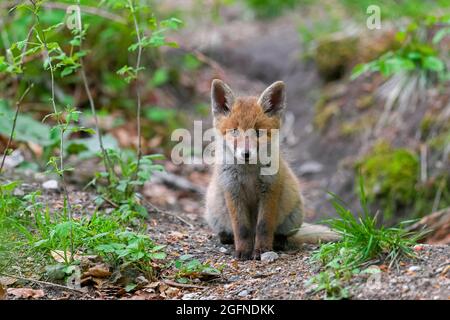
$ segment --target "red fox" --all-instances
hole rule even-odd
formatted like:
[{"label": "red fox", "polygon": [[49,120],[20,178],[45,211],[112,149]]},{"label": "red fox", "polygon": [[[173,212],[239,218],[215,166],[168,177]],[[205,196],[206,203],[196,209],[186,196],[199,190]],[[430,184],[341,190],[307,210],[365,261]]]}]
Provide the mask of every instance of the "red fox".
[{"label": "red fox", "polygon": [[[303,242],[335,241],[340,237],[335,232],[324,226],[303,223],[303,200],[300,193],[298,181],[289,166],[278,152],[272,159],[278,162],[278,170],[272,175],[261,175],[262,164],[256,160],[262,144],[270,144],[272,129],[280,130],[282,114],[286,106],[285,86],[282,81],[278,81],[269,86],[259,97],[236,97],[228,85],[216,78],[212,83],[211,94],[213,119],[216,132],[222,139],[223,146],[216,142],[216,148],[221,147],[241,163],[215,163],[211,180],[207,190],[205,219],[223,244],[234,244],[234,257],[241,260],[258,259],[262,253],[274,250],[285,250],[289,244],[297,245]],[[253,129],[257,134],[245,134]],[[265,138],[257,132],[267,132]]]}]

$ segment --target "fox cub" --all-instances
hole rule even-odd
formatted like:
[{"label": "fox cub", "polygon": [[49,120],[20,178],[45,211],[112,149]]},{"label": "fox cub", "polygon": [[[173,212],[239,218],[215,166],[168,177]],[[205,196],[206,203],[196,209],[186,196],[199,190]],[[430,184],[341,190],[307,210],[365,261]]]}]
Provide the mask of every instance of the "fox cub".
[{"label": "fox cub", "polygon": [[223,244],[235,244],[234,256],[240,260],[259,259],[261,254],[268,251],[286,249],[288,244],[296,244],[304,242],[332,241],[339,237],[325,226],[303,224],[303,203],[297,179],[288,165],[278,152],[271,154],[271,161],[277,162],[277,170],[272,174],[262,174],[261,170],[264,166],[258,158],[259,151],[271,145],[271,129],[280,130],[282,114],[286,106],[286,91],[284,83],[280,81],[273,83],[259,97],[235,97],[230,87],[220,80],[215,79],[212,83],[211,94],[212,110],[216,132],[220,139],[216,139],[216,155],[218,148],[223,148],[225,155],[234,158],[235,162],[216,161],[206,196],[206,206],[205,217],[208,223]]}]

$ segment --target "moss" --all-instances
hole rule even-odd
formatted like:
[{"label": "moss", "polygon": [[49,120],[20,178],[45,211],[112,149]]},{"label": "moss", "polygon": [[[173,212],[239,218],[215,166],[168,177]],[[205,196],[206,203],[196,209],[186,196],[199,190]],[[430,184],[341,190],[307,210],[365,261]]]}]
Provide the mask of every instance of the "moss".
[{"label": "moss", "polygon": [[327,38],[320,40],[317,46],[314,58],[321,76],[326,80],[333,80],[338,79],[343,76],[345,72],[354,62],[356,58],[358,40],[356,37],[348,36],[349,37],[335,38]]},{"label": "moss", "polygon": [[369,201],[379,200],[384,210],[385,215],[389,217],[400,208],[411,205],[414,201],[417,195],[417,186],[420,168],[418,158],[412,151],[403,148],[395,149],[391,148],[389,144],[382,142],[376,145],[371,153],[362,159],[358,166],[365,180],[365,185],[368,195]]},{"label": "moss", "polygon": [[339,104],[335,102],[324,103],[320,102],[322,103],[316,104],[316,111],[314,119],[314,123],[315,127],[321,131],[325,129],[329,123],[333,116],[337,115],[339,112]]},{"label": "moss", "polygon": [[373,115],[365,115],[353,121],[348,121],[341,124],[340,131],[341,135],[345,137],[349,137],[362,132],[368,128],[372,127],[377,119],[372,116]]},{"label": "moss", "polygon": [[434,150],[438,151],[443,150],[449,145],[450,145],[450,129],[447,130],[442,132],[430,139],[428,141],[429,146]]},{"label": "moss", "polygon": [[359,97],[356,101],[356,107],[360,110],[365,110],[371,107],[374,103],[374,99],[373,95],[369,94]]}]

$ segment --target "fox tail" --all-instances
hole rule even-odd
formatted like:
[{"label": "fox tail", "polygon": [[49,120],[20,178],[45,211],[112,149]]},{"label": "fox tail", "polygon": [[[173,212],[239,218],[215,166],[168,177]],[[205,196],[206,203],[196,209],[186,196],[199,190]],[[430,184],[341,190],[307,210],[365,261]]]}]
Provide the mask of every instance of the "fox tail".
[{"label": "fox tail", "polygon": [[311,224],[307,223],[303,223],[299,230],[292,236],[288,238],[290,243],[294,245],[294,246],[298,246],[304,243],[317,244],[323,242],[334,242],[338,241],[342,238],[339,234],[328,227],[323,225]]}]

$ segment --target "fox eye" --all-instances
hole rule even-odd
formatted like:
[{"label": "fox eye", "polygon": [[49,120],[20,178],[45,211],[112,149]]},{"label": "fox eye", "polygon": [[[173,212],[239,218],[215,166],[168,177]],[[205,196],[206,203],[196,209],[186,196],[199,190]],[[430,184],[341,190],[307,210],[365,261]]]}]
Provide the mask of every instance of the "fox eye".
[{"label": "fox eye", "polygon": [[235,129],[230,130],[231,135],[234,137],[240,136],[239,135],[239,131],[236,127]]}]

